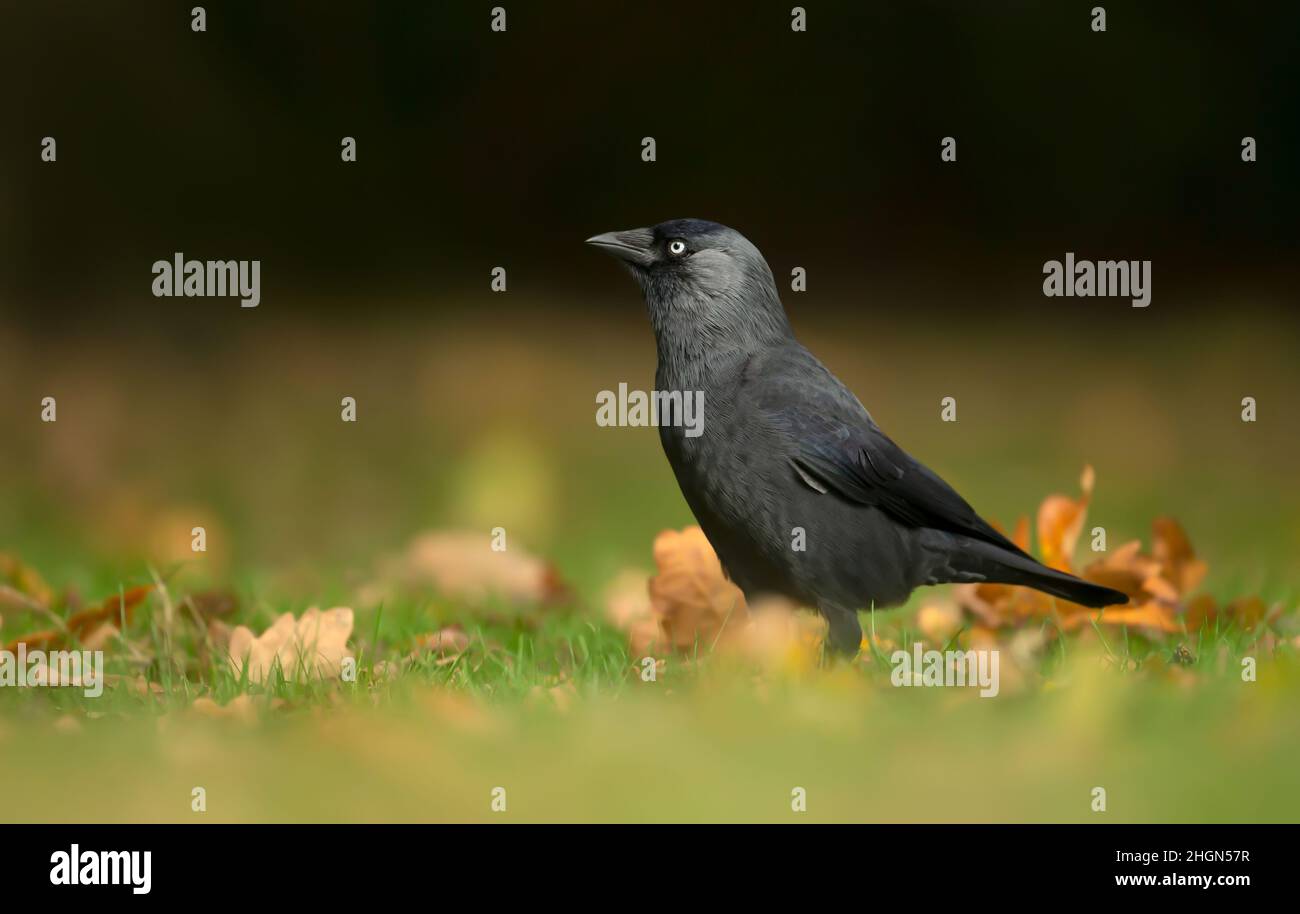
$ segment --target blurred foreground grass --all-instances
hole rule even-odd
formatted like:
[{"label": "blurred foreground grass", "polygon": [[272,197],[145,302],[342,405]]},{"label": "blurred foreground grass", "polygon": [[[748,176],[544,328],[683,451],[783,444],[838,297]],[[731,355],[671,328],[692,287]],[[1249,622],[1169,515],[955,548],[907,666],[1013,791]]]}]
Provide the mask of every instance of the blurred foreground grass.
[{"label": "blurred foreground grass", "polygon": [[[1295,707],[1300,686],[1294,662],[1268,671],[1253,685],[1224,681],[1186,685],[1119,677],[1081,656],[1062,686],[1031,695],[989,701],[943,689],[890,689],[846,668],[758,688],[747,678],[675,686],[672,663],[660,684],[636,684],[616,694],[591,686],[580,688],[562,710],[552,702],[499,702],[414,681],[385,687],[378,708],[365,693],[332,701],[291,701],[272,710],[265,697],[226,720],[189,713],[109,715],[59,727],[8,711],[0,721],[0,776],[5,786],[4,819],[24,821],[1036,821],[1295,821],[1300,815],[1293,768],[1300,736]],[[207,812],[191,812],[191,790],[206,789]],[[807,813],[791,812],[792,790],[807,791]],[[1091,811],[1095,787],[1107,790],[1106,813]],[[506,811],[491,812],[492,790],[506,790]]]}]

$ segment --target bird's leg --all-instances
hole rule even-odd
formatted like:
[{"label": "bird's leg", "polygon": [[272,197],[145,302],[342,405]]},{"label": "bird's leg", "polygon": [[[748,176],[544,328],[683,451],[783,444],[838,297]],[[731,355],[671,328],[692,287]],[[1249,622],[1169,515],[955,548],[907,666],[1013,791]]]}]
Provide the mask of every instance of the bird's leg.
[{"label": "bird's leg", "polygon": [[855,610],[828,603],[823,603],[818,605],[820,611],[827,620],[829,627],[827,638],[828,655],[850,659],[858,653],[862,638],[862,630]]}]

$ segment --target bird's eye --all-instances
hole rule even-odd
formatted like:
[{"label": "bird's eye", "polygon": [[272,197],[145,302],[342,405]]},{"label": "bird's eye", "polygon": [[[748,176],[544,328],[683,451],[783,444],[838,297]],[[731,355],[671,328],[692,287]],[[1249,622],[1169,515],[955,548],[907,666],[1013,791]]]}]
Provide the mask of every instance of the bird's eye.
[{"label": "bird's eye", "polygon": [[687,245],[682,239],[674,239],[668,243],[668,251],[672,256],[677,257],[681,256],[687,251]]}]

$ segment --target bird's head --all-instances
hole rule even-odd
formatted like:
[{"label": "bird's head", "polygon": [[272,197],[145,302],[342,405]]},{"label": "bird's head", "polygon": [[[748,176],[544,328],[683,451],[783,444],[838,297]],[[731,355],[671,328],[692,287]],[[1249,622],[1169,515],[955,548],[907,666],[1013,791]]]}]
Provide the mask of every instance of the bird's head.
[{"label": "bird's head", "polygon": [[728,336],[739,346],[789,335],[789,327],[769,267],[758,249],[736,230],[713,222],[695,219],[675,219],[650,227],[605,233],[589,238],[586,242],[614,255],[626,266],[641,287],[658,338],[693,333]]}]

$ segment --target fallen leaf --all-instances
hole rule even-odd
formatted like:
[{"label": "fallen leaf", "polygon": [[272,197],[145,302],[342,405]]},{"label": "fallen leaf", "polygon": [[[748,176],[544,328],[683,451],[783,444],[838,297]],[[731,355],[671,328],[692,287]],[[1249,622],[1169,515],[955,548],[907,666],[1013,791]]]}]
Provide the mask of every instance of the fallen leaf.
[{"label": "fallen leaf", "polygon": [[1178,594],[1189,594],[1201,583],[1207,570],[1206,563],[1197,559],[1185,532],[1177,522],[1167,517],[1160,517],[1153,522],[1153,558],[1159,563],[1161,576],[1172,585]]},{"label": "fallen leaf", "polygon": [[[1153,523],[1152,554],[1143,553],[1140,540],[1126,543],[1087,565],[1079,574],[1085,580],[1121,591],[1131,599],[1127,605],[1093,609],[1056,598],[1030,588],[997,584],[962,585],[956,590],[960,607],[987,627],[998,628],[1040,623],[1049,617],[1065,631],[1076,631],[1093,624],[1134,626],[1152,633],[1173,633],[1194,629],[1217,613],[1212,598],[1192,597],[1190,593],[1203,579],[1207,565],[1196,557],[1186,534],[1174,520],[1162,516]],[[1074,574],[1072,560],[1096,480],[1091,467],[1085,467],[1081,480],[1082,495],[1077,499],[1055,494],[1044,500],[1038,512],[1039,542],[1043,564]],[[1242,602],[1239,611],[1243,618],[1257,618],[1263,614],[1259,604]]]},{"label": "fallen leaf", "polygon": [[181,602],[188,602],[202,619],[207,619],[228,616],[237,611],[239,604],[238,596],[229,591],[210,590],[187,595]]},{"label": "fallen leaf", "polygon": [[604,603],[606,615],[610,622],[620,629],[627,630],[639,621],[652,617],[653,613],[648,588],[649,576],[639,569],[627,568],[619,572],[606,587],[604,593]]},{"label": "fallen leaf", "polygon": [[106,622],[118,623],[124,616],[128,624],[135,609],[153,589],[153,585],[143,585],[125,590],[123,594],[111,596],[100,605],[77,612],[65,621],[66,630],[45,630],[21,636],[6,646],[7,651],[16,652],[18,643],[25,643],[28,650],[43,649],[55,649],[63,646],[69,634],[83,639],[94,629]]},{"label": "fallen leaf", "polygon": [[36,570],[22,562],[14,556],[0,552],[0,583],[29,598],[40,606],[49,607],[53,600],[53,592]]},{"label": "fallen leaf", "polygon": [[706,652],[727,629],[739,630],[748,614],[741,590],[726,578],[715,553],[700,527],[693,526],[680,531],[664,530],[655,539],[653,553],[658,572],[649,581],[649,598],[661,631],[670,647],[690,653],[698,647]]},{"label": "fallen leaf", "polygon": [[312,606],[296,621],[291,613],[284,613],[260,636],[255,636],[247,626],[237,626],[230,635],[228,658],[236,676],[241,676],[247,666],[249,682],[263,682],[268,679],[272,669],[278,665],[285,679],[303,681],[313,678],[332,678],[340,675],[344,659],[354,656],[346,645],[354,624],[353,612],[350,608],[338,607],[323,612]]},{"label": "fallen leaf", "polygon": [[418,649],[443,655],[458,654],[462,653],[469,648],[471,641],[470,636],[457,626],[449,626],[432,633],[417,636],[415,640]]},{"label": "fallen leaf", "polygon": [[8,585],[0,585],[0,606],[9,609],[19,612],[39,612],[49,608],[32,597]]},{"label": "fallen leaf", "polygon": [[404,592],[432,590],[445,597],[477,606],[497,599],[518,606],[558,606],[571,600],[571,592],[551,564],[512,543],[504,551],[493,551],[493,538],[485,533],[449,530],[428,532],[414,539],[399,558],[386,562],[379,581],[366,588],[365,600],[377,602],[389,594],[394,584]]},{"label": "fallen leaf", "polygon": [[82,641],[82,648],[92,651],[103,650],[119,633],[118,628],[111,623],[106,622],[100,625],[87,634]]},{"label": "fallen leaf", "polygon": [[1071,558],[1084,523],[1095,482],[1095,472],[1089,464],[1083,470],[1080,482],[1082,495],[1077,499],[1058,494],[1048,496],[1040,506],[1037,517],[1037,524],[1041,561],[1050,567],[1067,572],[1072,572]]},{"label": "fallen leaf", "polygon": [[1141,541],[1134,540],[1115,549],[1086,566],[1081,575],[1086,580],[1122,591],[1132,599],[1139,599],[1145,596],[1144,582],[1160,572],[1158,563],[1141,553]]},{"label": "fallen leaf", "polygon": [[1140,627],[1168,633],[1181,632],[1183,627],[1172,605],[1158,600],[1149,600],[1137,606],[1109,607],[1098,610],[1088,610],[1083,613],[1074,613],[1063,617],[1063,625],[1067,631],[1076,629],[1082,626],[1089,620],[1104,624]]},{"label": "fallen leaf", "polygon": [[631,654],[637,660],[654,654],[664,639],[649,596],[649,576],[638,569],[628,569],[619,572],[607,587],[604,594],[604,603],[607,618],[616,626],[628,634]]}]

